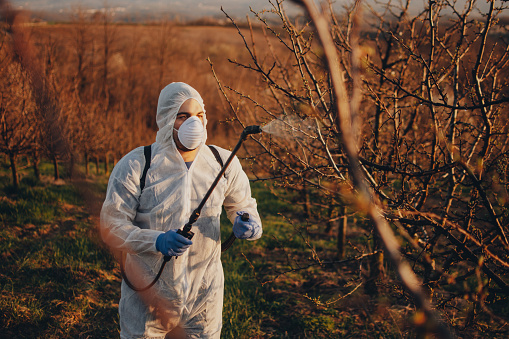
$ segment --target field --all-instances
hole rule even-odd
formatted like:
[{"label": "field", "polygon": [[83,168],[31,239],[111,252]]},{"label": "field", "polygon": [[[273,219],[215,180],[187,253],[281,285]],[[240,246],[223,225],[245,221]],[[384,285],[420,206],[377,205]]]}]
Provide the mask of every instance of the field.
[{"label": "field", "polygon": [[[0,235],[1,270],[0,283],[2,296],[0,304],[1,338],[118,338],[118,302],[120,295],[120,274],[118,264],[101,241],[97,231],[97,213],[104,196],[107,178],[103,173],[86,178],[61,180],[56,184],[51,180],[52,167],[48,164],[42,164],[43,180],[37,183],[30,169],[23,170],[20,189],[14,190],[9,182],[8,167],[4,161],[0,177],[2,197],[0,204],[0,214],[3,226]],[[323,233],[319,227],[306,224],[295,224],[289,220],[302,220],[303,209],[274,196],[274,188],[261,183],[254,183],[253,196],[257,199],[264,226],[264,236],[256,242],[236,241],[222,258],[225,275],[225,293],[222,338],[368,338],[372,337],[395,338],[406,338],[418,336],[411,324],[415,322],[411,298],[400,284],[388,277],[380,286],[386,294],[376,299],[369,298],[363,291],[363,277],[359,275],[359,266],[368,263],[355,254],[355,249],[348,250],[346,260],[337,260],[335,237]],[[370,239],[361,228],[351,227],[349,239]],[[222,240],[229,235],[232,226],[222,214]],[[466,321],[466,310],[457,312],[455,322]],[[500,313],[508,312],[507,304],[499,304]],[[322,265],[315,263],[314,256],[320,256]],[[464,332],[464,337],[476,337],[472,333]],[[389,305],[394,298],[398,301]]]},{"label": "field", "polygon": [[[62,181],[57,184],[50,183],[51,167],[46,164],[42,167],[44,181],[37,183],[29,171],[24,171],[19,190],[13,191],[4,162],[2,168],[0,209],[3,227],[0,234],[1,271],[0,282],[2,296],[0,306],[1,338],[118,338],[118,305],[121,278],[118,265],[100,240],[97,231],[97,209],[104,196],[107,176],[101,175],[78,181]],[[386,323],[381,314],[373,313],[363,296],[356,292],[355,266],[347,262],[331,265],[316,279],[314,266],[305,267],[311,253],[306,244],[306,237],[317,237],[316,230],[302,229],[303,225],[291,225],[280,212],[297,214],[302,212],[276,198],[264,184],[255,184],[253,190],[263,217],[264,235],[261,240],[254,242],[236,241],[222,258],[225,274],[225,295],[222,338],[314,337],[319,338],[348,337],[355,338],[368,337],[374,333],[387,337],[399,337],[403,331],[400,317],[405,316],[408,311],[388,310],[392,321]],[[319,251],[333,253],[334,241],[321,241]],[[229,234],[232,225],[224,218],[222,225],[223,239]],[[329,304],[322,298],[339,300]]]},{"label": "field", "polygon": [[[277,2],[268,21],[265,13],[251,13],[250,22],[229,20],[229,26],[184,25],[177,22],[117,24],[109,12],[91,14],[77,8],[70,23],[31,25],[18,13],[6,13],[0,43],[0,119],[1,189],[0,216],[4,226],[0,233],[1,337],[118,337],[119,267],[97,235],[97,219],[111,167],[131,148],[152,143],[158,128],[154,120],[159,92],[170,81],[188,82],[203,95],[208,119],[208,143],[231,149],[244,125],[262,125],[263,133],[249,138],[238,154],[250,179],[264,225],[264,236],[256,242],[237,242],[221,257],[226,275],[223,338],[373,338],[505,338],[509,332],[509,124],[508,114],[509,32],[504,9],[489,1],[487,12],[469,10],[453,1],[444,0],[413,16],[405,6],[388,4],[384,16],[376,12],[365,14],[356,6],[320,22],[321,14],[310,11],[310,17],[289,18]],[[222,235],[225,239],[231,227],[223,216]],[[445,9],[456,8],[453,16]]]}]

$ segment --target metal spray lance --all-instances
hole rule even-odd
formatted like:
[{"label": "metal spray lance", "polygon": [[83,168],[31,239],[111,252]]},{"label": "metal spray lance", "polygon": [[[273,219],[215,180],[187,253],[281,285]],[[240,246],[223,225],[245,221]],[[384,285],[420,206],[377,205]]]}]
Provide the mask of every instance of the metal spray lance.
[{"label": "metal spray lance", "polygon": [[217,184],[243,143],[246,139],[248,135],[261,133],[262,131],[261,127],[257,125],[253,125],[245,128],[241,134],[240,139],[214,181],[211,185],[198,207],[193,211],[190,217],[188,222],[184,225],[183,229],[176,231],[180,234],[189,239],[193,237],[194,233],[191,230],[192,226],[196,221],[200,215],[202,209],[212,192],[216,188]]}]

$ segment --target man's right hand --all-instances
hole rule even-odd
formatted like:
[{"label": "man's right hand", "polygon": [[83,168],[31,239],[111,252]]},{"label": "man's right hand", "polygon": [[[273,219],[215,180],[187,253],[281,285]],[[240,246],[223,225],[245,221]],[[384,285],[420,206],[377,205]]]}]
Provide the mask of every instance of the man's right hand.
[{"label": "man's right hand", "polygon": [[177,233],[177,230],[171,230],[158,236],[156,243],[156,249],[164,255],[167,256],[179,256],[183,254],[192,243],[192,241]]}]

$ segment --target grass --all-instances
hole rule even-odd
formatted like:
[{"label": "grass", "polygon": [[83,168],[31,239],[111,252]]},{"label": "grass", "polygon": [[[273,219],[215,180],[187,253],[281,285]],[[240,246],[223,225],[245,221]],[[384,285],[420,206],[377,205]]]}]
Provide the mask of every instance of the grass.
[{"label": "grass", "polygon": [[[345,281],[345,287],[338,283],[337,268],[317,265],[313,257],[317,250],[323,253],[332,253],[336,245],[333,238],[322,237],[314,240],[316,225],[294,224],[285,215],[301,215],[303,211],[297,206],[289,204],[273,195],[270,188],[261,183],[254,183],[253,188],[253,196],[257,199],[258,207],[263,219],[264,227],[263,237],[255,242],[237,241],[222,257],[225,274],[225,298],[223,314],[224,325],[222,337],[227,338],[330,338],[345,337],[360,338],[377,331],[373,325],[358,326],[363,323],[357,314],[350,314],[351,310],[363,308],[364,299],[358,295],[348,302],[348,307],[338,309],[326,303],[330,299],[338,296],[338,291],[350,291],[352,281]],[[384,337],[392,337],[397,331],[393,324],[379,331]],[[223,239],[226,237],[230,226],[223,227]],[[324,262],[335,259],[323,257]]]},{"label": "grass", "polygon": [[[416,337],[415,329],[411,326],[413,307],[405,291],[392,280],[381,282],[381,296],[374,299],[364,295],[362,271],[367,261],[339,261],[336,257],[336,245],[334,237],[321,233],[324,225],[316,225],[302,218],[302,207],[285,201],[284,195],[276,197],[277,189],[262,183],[252,183],[253,195],[257,200],[264,226],[264,236],[255,242],[237,240],[230,249],[222,254],[225,282],[222,338],[361,338],[380,337],[389,338]],[[11,188],[7,170],[4,166],[0,172],[0,216],[3,226],[0,230],[0,338],[119,338],[118,302],[120,295],[120,277],[118,265],[100,241],[96,229],[98,207],[102,203],[107,181],[105,176],[95,176],[86,181],[89,194],[84,195],[80,184],[52,184],[50,180],[36,181],[25,172],[18,191]],[[360,246],[367,246],[362,249],[365,253],[369,244],[369,234],[353,225],[349,230],[349,240],[356,245],[347,248],[346,259],[355,257]],[[494,301],[494,308],[504,315],[508,310],[505,297]],[[231,224],[222,214],[222,238],[226,239],[231,231]],[[50,175],[52,169],[48,166],[42,174]],[[459,318],[452,323],[463,324]]]},{"label": "grass", "polygon": [[2,296],[0,300],[0,338],[51,338],[90,337],[113,338],[118,337],[118,322],[116,297],[119,293],[118,276],[115,265],[109,253],[98,240],[93,218],[86,209],[78,191],[74,186],[37,183],[32,178],[24,177],[18,190],[14,190],[3,175],[1,181],[2,198],[0,202],[0,215],[3,226],[0,230],[0,288]]},{"label": "grass", "polygon": [[[87,202],[80,195],[79,185],[40,183],[25,173],[18,190],[14,190],[8,179],[8,171],[4,171],[0,183],[4,198],[0,200],[0,217],[4,226],[0,231],[0,287],[2,295],[0,302],[0,314],[1,338],[65,338],[69,337],[118,338],[118,301],[120,294],[120,279],[117,264],[98,239],[94,224],[96,216],[89,213]],[[277,198],[262,184],[253,184],[253,194],[256,198],[264,220],[264,236],[256,242],[238,241],[222,256],[225,275],[225,289],[222,338],[308,337],[329,338],[349,329],[354,320],[351,316],[344,317],[326,307],[317,307],[311,300],[322,296],[321,284],[312,281],[316,266],[301,270],[294,267],[309,262],[313,252],[309,245],[308,225],[293,225],[279,213],[300,213],[297,209]],[[97,194],[96,201],[101,201],[106,187],[106,177],[99,177],[87,183]],[[231,224],[222,216],[223,240],[230,234]],[[319,248],[334,248],[333,239],[320,242]],[[42,174],[51,175],[51,169],[48,165]]]},{"label": "grass", "polygon": [[[47,180],[36,182],[29,172],[23,172],[20,187],[15,191],[8,178],[9,171],[4,167],[0,176],[0,189],[4,195],[0,202],[0,219],[4,225],[0,230],[0,288],[2,295],[0,302],[0,327],[4,329],[0,334],[0,338],[48,338],[87,337],[118,338],[118,305],[120,282],[117,264],[98,239],[95,224],[96,219],[87,208],[88,204],[80,194],[79,185],[63,184],[56,185]],[[299,272],[288,273],[277,283],[263,283],[273,276],[260,274],[266,269],[273,273],[273,255],[280,255],[273,250],[283,247],[305,253],[309,252],[302,229],[287,222],[279,213],[290,209],[287,204],[275,198],[263,184],[254,184],[253,191],[263,215],[265,229],[263,238],[257,242],[237,241],[222,257],[225,274],[224,322],[222,338],[291,337],[313,334],[317,337],[329,337],[338,323],[336,317],[329,314],[313,314],[312,307],[299,305],[300,301],[290,294],[278,292],[279,289],[292,289],[301,277]],[[96,200],[101,202],[106,186],[106,177],[99,177],[87,183],[97,194]],[[223,239],[229,235],[231,225],[223,215],[222,222]],[[51,176],[51,166],[43,165],[43,176]],[[263,258],[271,258],[267,263]]]}]

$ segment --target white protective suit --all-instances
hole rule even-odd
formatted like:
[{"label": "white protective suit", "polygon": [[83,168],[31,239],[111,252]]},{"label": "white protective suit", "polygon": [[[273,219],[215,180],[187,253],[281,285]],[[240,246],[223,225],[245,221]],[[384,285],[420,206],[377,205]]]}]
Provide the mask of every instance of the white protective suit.
[{"label": "white protective suit", "polygon": [[[146,178],[146,187],[140,192],[140,180],[145,163],[143,147],[136,148],[121,159],[115,167],[110,176],[106,197],[101,213],[101,234],[104,241],[113,249],[127,253],[125,266],[128,278],[135,286],[144,287],[153,280],[163,262],[163,255],[156,250],[155,243],[158,236],[171,229],[179,229],[187,222],[192,212],[199,204],[216,177],[221,167],[206,143],[206,133],[193,163],[188,169],[176,147],[172,134],[174,122],[181,105],[190,98],[197,100],[203,108],[203,102],[198,92],[185,83],[172,83],[162,90],[158,101],[157,116],[158,131],[156,141],[152,146],[152,159]],[[249,181],[238,159],[235,157],[209,198],[192,230],[195,234],[192,239],[193,245],[181,256],[168,262],[158,282],[148,291],[137,293],[122,282],[119,306],[121,338],[162,338],[177,325],[181,326],[190,338],[219,338],[222,324],[222,311],[224,280],[221,261],[220,230],[219,218],[224,204],[229,220],[233,223],[237,211],[245,211],[261,226],[255,200],[251,196]],[[221,158],[225,161],[231,153],[217,146]]]}]

